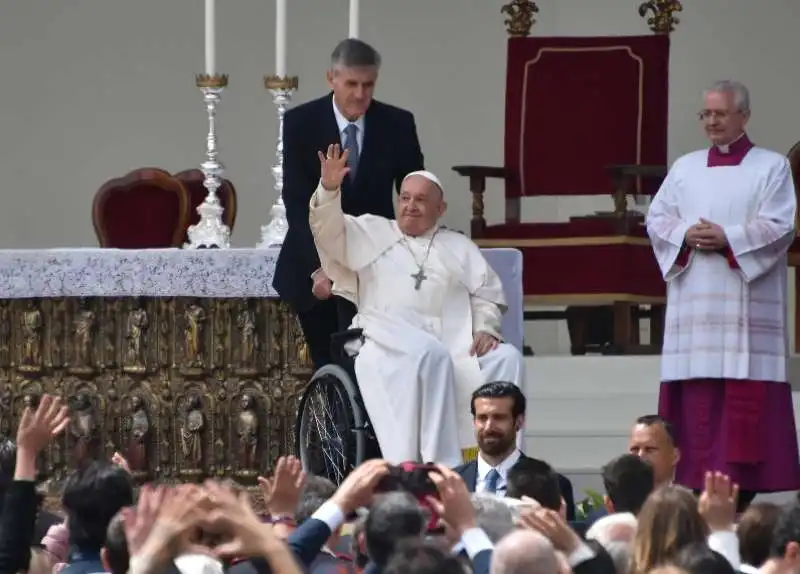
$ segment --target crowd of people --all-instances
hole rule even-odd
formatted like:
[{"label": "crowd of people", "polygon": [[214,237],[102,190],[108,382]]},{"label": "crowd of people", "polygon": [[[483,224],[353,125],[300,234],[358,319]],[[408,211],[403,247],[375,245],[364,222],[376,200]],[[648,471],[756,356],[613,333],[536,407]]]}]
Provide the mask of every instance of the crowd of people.
[{"label": "crowd of people", "polygon": [[544,461],[524,455],[516,446],[516,430],[525,417],[525,397],[514,384],[501,382],[484,384],[472,397],[472,417],[480,451],[477,460],[453,469],[438,465],[392,465],[381,459],[369,460],[353,470],[339,486],[321,476],[307,476],[296,457],[280,457],[270,477],[259,480],[266,505],[265,514],[256,513],[247,490],[232,484],[210,480],[200,484],[145,484],[137,491],[122,455],[111,461],[94,461],[72,472],[65,483],[59,514],[43,511],[37,488],[37,457],[68,424],[68,411],[59,398],[44,395],[36,409],[25,409],[14,441],[6,440],[0,449],[2,512],[0,519],[0,574],[94,574],[99,572],[149,574],[178,571],[182,574],[350,573],[421,574],[642,574],[669,572],[692,574],[793,573],[800,567],[800,499],[781,508],[765,502],[737,508],[738,486],[722,473],[707,472],[698,494],[672,482],[680,452],[669,423],[656,415],[644,416],[633,423],[627,447],[620,444],[621,454],[603,467],[604,507],[576,521],[571,483]]}]

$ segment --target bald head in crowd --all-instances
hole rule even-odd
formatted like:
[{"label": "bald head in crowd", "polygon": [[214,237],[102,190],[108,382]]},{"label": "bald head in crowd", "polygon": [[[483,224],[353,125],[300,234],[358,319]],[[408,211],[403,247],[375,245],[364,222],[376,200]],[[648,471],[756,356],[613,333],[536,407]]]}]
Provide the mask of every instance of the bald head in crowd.
[{"label": "bald head in crowd", "polygon": [[549,539],[537,532],[519,529],[509,534],[496,545],[492,557],[491,574],[560,574],[560,564],[553,546]]}]

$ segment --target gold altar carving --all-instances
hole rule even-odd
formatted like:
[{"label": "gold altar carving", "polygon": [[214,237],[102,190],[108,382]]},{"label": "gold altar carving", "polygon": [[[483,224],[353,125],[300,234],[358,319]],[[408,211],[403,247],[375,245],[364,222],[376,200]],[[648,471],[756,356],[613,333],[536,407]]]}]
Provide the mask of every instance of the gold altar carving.
[{"label": "gold altar carving", "polygon": [[209,477],[230,478],[247,485],[255,485],[257,475],[267,473],[279,455],[294,452],[293,430],[297,405],[311,372],[308,352],[295,316],[283,303],[270,299],[137,298],[0,299],[0,434],[12,436],[25,405],[35,405],[44,392],[64,397],[72,414],[67,431],[53,442],[40,461],[40,473],[52,478],[55,488],[71,469],[90,459],[109,458],[118,450],[127,458],[136,480],[194,481]]},{"label": "gold altar carving", "polygon": [[501,12],[509,17],[504,21],[509,36],[514,37],[525,37],[529,36],[532,28],[536,21],[534,16],[540,11],[535,2],[528,0],[511,0],[508,4],[502,5]]},{"label": "gold altar carving", "polygon": [[674,14],[677,12],[682,12],[683,8],[680,0],[649,0],[640,4],[638,9],[641,17],[647,17],[647,24],[655,34],[669,34],[674,30],[676,25],[680,22],[679,18]]}]

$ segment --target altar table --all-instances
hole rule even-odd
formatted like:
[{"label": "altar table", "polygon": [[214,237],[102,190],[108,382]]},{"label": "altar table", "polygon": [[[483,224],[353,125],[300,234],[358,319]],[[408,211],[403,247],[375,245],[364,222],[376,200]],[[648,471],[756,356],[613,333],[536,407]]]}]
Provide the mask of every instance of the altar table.
[{"label": "altar table", "polygon": [[65,396],[72,412],[70,426],[42,458],[40,470],[59,482],[81,459],[109,457],[118,450],[128,458],[137,479],[196,480],[207,476],[230,477],[244,483],[255,483],[256,476],[270,468],[279,455],[293,451],[293,426],[297,403],[311,371],[308,352],[293,312],[277,299],[271,283],[278,250],[178,250],[57,249],[0,251],[0,434],[13,433],[25,404],[34,403],[43,392]]},{"label": "altar table", "polygon": [[[45,393],[65,396],[71,411],[71,422],[65,434],[54,441],[40,460],[40,474],[50,476],[55,490],[71,468],[88,459],[109,458],[117,450],[128,458],[136,480],[189,481],[211,476],[231,478],[246,485],[255,485],[257,476],[269,471],[279,455],[294,452],[294,423],[298,401],[312,372],[308,350],[293,311],[279,300],[271,285],[278,250],[244,249],[181,250],[177,249],[128,250],[92,249],[0,250],[0,435],[12,435],[24,408]],[[486,250],[487,259],[503,280],[510,307],[502,328],[511,342],[522,347],[522,254],[512,249]]]}]

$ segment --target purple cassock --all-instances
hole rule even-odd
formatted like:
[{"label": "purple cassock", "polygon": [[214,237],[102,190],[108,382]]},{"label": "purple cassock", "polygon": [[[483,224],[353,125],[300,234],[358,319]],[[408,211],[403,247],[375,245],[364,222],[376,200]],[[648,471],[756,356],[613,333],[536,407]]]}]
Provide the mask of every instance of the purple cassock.
[{"label": "purple cassock", "polygon": [[[785,382],[732,379],[690,379],[663,382],[660,389],[658,413],[673,424],[681,456],[676,475],[676,482],[691,488],[703,488],[705,471],[720,471],[730,475],[742,490],[761,492],[800,490],[800,463],[791,387]],[[753,146],[746,135],[729,146],[728,152],[724,153],[714,146],[709,150],[707,167],[738,166]],[[729,263],[735,268],[735,259],[731,253],[725,253]]]}]

